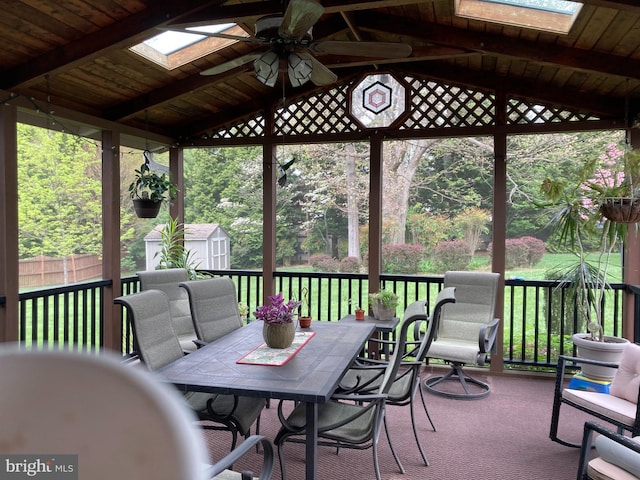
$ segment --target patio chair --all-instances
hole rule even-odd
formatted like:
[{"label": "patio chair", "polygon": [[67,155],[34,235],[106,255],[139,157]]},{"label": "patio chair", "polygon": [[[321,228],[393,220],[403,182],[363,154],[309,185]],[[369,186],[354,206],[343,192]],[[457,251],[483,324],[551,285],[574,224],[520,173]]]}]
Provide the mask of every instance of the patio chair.
[{"label": "patio chair", "polygon": [[[406,340],[405,350],[401,352],[403,359],[398,374],[391,387],[386,401],[387,405],[404,406],[409,405],[414,436],[423,461],[428,466],[429,464],[419,439],[414,412],[414,399],[416,395],[416,390],[420,392],[423,407],[434,432],[436,428],[428,411],[420,385],[420,373],[422,365],[431,344],[438,325],[442,307],[446,304],[455,302],[455,288],[448,287],[439,292],[432,314],[428,317],[426,311],[426,301],[416,301],[409,305],[404,313],[403,322],[409,319],[415,321],[413,332]],[[384,376],[386,361],[364,358],[358,358],[356,363],[345,375],[338,386],[342,393],[370,393],[378,388]],[[389,342],[384,340],[370,340],[378,342]],[[424,332],[420,331],[423,327],[427,328]]]},{"label": "patio chair", "polygon": [[196,349],[195,341],[197,337],[194,330],[188,298],[185,291],[179,287],[180,282],[188,280],[188,273],[186,269],[182,268],[174,268],[172,269],[166,269],[137,272],[141,285],[141,290],[144,291],[154,289],[163,291],[169,299],[171,317],[181,346],[186,351],[192,351]]},{"label": "patio chair", "polygon": [[[403,359],[403,355],[393,355],[387,365],[380,386],[370,393],[352,393],[344,394],[336,393],[329,402],[318,405],[317,425],[318,429],[318,445],[339,448],[365,449],[372,448],[376,479],[380,480],[380,472],[378,458],[378,440],[383,424],[392,453],[401,473],[405,472],[391,441],[386,422],[384,421],[386,401]],[[285,401],[279,401],[278,414],[282,426],[275,438],[274,443],[277,447],[281,470],[281,479],[287,479],[283,449],[285,442],[305,443],[306,407],[305,403],[298,403],[289,414],[285,414]],[[403,322],[394,349],[398,352],[405,351],[407,332],[417,321],[424,321],[422,314],[410,318]]]},{"label": "patio chair", "polygon": [[211,342],[243,326],[239,312],[236,288],[232,280],[227,277],[215,278],[182,282],[178,285],[187,292],[194,328],[197,338],[196,345],[201,346]]},{"label": "patio chair", "polygon": [[[425,387],[430,393],[456,399],[477,399],[485,397],[490,393],[490,385],[475,378],[463,370],[464,365],[469,364],[483,365],[489,352],[493,350],[498,329],[499,319],[494,318],[499,278],[500,274],[487,272],[447,271],[444,277],[444,287],[455,287],[456,302],[443,307],[436,335],[427,354],[429,358],[441,359],[450,364],[452,368],[443,376],[431,376],[424,381]],[[452,388],[448,388],[451,382],[456,382]]]},{"label": "patio chair", "polygon": [[[125,306],[132,317],[134,332],[139,347],[140,359],[150,370],[154,371],[182,357],[183,353],[174,330],[169,311],[169,303],[165,294],[157,289],[115,298],[114,302]],[[248,437],[251,427],[256,422],[256,433],[259,433],[259,419],[266,402],[260,398],[192,392],[185,392],[184,397],[203,423],[202,427],[206,429],[230,431],[232,435],[231,449],[235,448],[238,434]]]},{"label": "patio chair", "polygon": [[22,463],[27,455],[32,455],[30,462],[57,469],[60,478],[78,470],[82,478],[100,480],[153,478],[157,479],[224,480],[253,478],[252,472],[232,472],[229,468],[257,445],[262,446],[262,467],[259,479],[270,480],[273,467],[273,447],[267,439],[256,435],[250,437],[237,448],[211,466],[209,455],[203,436],[193,424],[196,419],[176,390],[158,381],[145,370],[123,364],[117,355],[105,353],[99,355],[75,353],[60,350],[28,351],[5,345],[0,350],[0,410],[2,414],[2,428],[0,434],[3,455],[15,455],[17,462]]},{"label": "patio chair", "polygon": [[[640,365],[640,346],[629,342],[625,347],[619,364],[602,362],[590,359],[566,356],[560,356],[558,362],[551,419],[550,435],[551,440],[570,447],[580,447],[580,443],[564,440],[558,437],[559,423],[561,407],[564,404],[585,412],[616,427],[618,432],[629,431],[633,437],[640,436]],[[586,364],[617,368],[616,374],[610,386],[609,393],[594,391],[590,389],[573,389],[565,388],[565,374],[568,366],[578,366],[582,364]]]},{"label": "patio chair", "polygon": [[[595,422],[585,422],[577,479],[582,480],[634,480],[640,477],[640,437],[631,438],[612,431]],[[591,453],[594,445],[598,456],[593,459]],[[593,442],[594,432],[599,434]]]}]

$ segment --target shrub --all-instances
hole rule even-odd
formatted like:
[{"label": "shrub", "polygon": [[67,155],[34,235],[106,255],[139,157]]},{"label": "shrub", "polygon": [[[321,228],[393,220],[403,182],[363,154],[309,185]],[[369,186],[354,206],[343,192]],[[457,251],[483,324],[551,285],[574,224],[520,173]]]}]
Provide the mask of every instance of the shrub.
[{"label": "shrub", "polygon": [[[533,237],[527,236],[523,237],[505,240],[505,268],[532,267],[541,260],[546,251],[544,242]],[[489,243],[489,251],[492,252],[493,243]]]},{"label": "shrub", "polygon": [[314,271],[321,272],[339,272],[339,261],[327,254],[316,254],[309,257],[309,262],[312,267]]},{"label": "shrub", "polygon": [[527,245],[528,251],[528,265],[532,267],[541,261],[546,252],[546,248],[545,243],[541,240],[534,237],[529,236],[521,237],[522,241]]},{"label": "shrub", "polygon": [[440,271],[455,270],[463,270],[467,269],[472,260],[472,257],[469,246],[466,242],[459,240],[442,242],[436,247],[433,260],[434,264]]},{"label": "shrub", "polygon": [[526,243],[519,238],[515,239],[506,239],[505,244],[505,268],[512,268],[528,266],[528,249]]},{"label": "shrub", "polygon": [[340,272],[351,273],[359,273],[361,265],[359,259],[355,257],[344,257],[340,262],[340,267],[339,265]]},{"label": "shrub", "polygon": [[421,259],[423,258],[424,250],[422,246],[417,244],[400,244],[396,245],[382,245],[382,271],[386,273],[394,273],[413,274],[418,273]]}]

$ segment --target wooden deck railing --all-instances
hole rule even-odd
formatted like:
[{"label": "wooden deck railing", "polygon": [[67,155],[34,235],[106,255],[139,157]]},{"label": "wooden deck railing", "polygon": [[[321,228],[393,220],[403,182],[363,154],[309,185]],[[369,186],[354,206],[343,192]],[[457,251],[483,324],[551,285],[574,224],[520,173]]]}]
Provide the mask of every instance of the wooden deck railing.
[{"label": "wooden deck railing", "polygon": [[[509,278],[505,283],[503,357],[506,368],[553,369],[560,354],[574,353],[571,338],[572,333],[582,331],[583,327],[563,289],[559,289],[553,281],[531,281]],[[109,285],[109,281],[97,281],[21,293],[19,312],[19,341],[27,348],[66,348],[84,351],[98,351],[102,345],[103,288]],[[360,306],[367,306],[368,280],[365,274],[306,272],[276,272],[276,288],[288,298],[299,298],[303,288],[308,288],[312,318],[335,322]],[[395,291],[401,297],[397,312],[402,312],[407,304],[419,299],[433,302],[443,283],[443,277],[426,276],[382,275],[382,285]],[[239,300],[249,306],[252,313],[262,301],[262,277],[260,271],[221,270],[208,273],[231,277],[237,287]],[[605,303],[606,318],[604,326],[607,334],[620,336],[622,322],[622,293],[626,287],[622,284],[612,284]],[[125,314],[123,318],[122,352],[129,355],[133,350],[133,336]],[[629,286],[635,297],[635,329],[637,342],[640,328],[640,286]],[[122,294],[130,294],[140,290],[137,276],[122,278]]]}]

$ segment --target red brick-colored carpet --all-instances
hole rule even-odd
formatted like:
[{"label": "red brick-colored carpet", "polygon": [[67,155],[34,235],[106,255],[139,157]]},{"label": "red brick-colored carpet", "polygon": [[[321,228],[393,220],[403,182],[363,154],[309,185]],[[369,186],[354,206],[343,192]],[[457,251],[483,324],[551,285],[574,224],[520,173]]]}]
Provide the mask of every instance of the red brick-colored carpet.
[{"label": "red brick-colored carpet", "polygon": [[[525,378],[514,375],[487,377],[484,371],[474,376],[490,383],[492,390],[488,397],[477,400],[456,400],[425,393],[429,410],[438,430],[432,432],[418,396],[416,412],[421,440],[431,466],[425,466],[421,461],[412,432],[409,407],[388,407],[387,412],[392,438],[406,471],[405,475],[400,473],[394,461],[384,434],[380,438],[379,456],[382,480],[432,479],[437,480],[477,479],[508,480],[520,479],[541,480],[576,478],[579,450],[563,446],[551,441],[548,436],[553,398],[554,378]],[[367,480],[375,478],[371,450],[358,451],[342,449],[338,455],[333,448],[319,447],[318,480]],[[561,438],[580,442],[584,421],[590,417],[563,405],[560,426]],[[288,443],[285,447],[288,480],[304,480],[304,446]],[[262,414],[261,433],[273,440],[279,428],[276,410],[277,402],[272,400],[272,407]],[[228,449],[229,435],[222,432],[208,432],[207,438],[213,459],[222,457]],[[248,469],[259,470],[259,457],[253,453],[234,466],[234,470]],[[277,456],[273,479],[281,479]],[[423,380],[431,374],[431,367],[424,367]]]}]

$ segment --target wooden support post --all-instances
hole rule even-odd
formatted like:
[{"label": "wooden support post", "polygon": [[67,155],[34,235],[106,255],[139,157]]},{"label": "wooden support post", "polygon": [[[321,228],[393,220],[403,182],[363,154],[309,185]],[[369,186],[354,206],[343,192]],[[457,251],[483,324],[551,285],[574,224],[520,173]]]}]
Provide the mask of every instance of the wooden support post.
[{"label": "wooden support post", "polygon": [[[630,224],[628,229],[626,238],[624,243],[625,247],[623,256],[624,260],[623,271],[623,282],[628,285],[640,285],[640,236],[638,224]],[[623,298],[623,315],[622,336],[632,342],[637,334],[635,322],[635,297],[633,293],[626,291]],[[640,128],[636,127],[627,129],[628,140],[631,149],[640,149]]]},{"label": "wooden support post", "polygon": [[17,149],[17,111],[14,105],[2,105],[0,109],[0,219],[0,283],[0,296],[5,298],[4,304],[0,304],[0,342],[14,342],[19,340],[18,333],[19,304],[18,219],[18,198]]},{"label": "wooden support post", "polygon": [[102,345],[106,349],[122,352],[122,323],[121,306],[114,304],[113,299],[121,295],[120,236],[120,163],[119,132],[109,131],[102,131],[102,205],[103,223],[102,227],[103,249],[103,278],[112,280],[111,286],[105,287],[103,300],[104,316]]},{"label": "wooden support post", "polygon": [[492,271],[501,274],[501,279],[497,294],[495,315],[502,319],[499,326],[495,344],[496,354],[491,356],[490,372],[495,373],[503,372],[504,306],[505,257],[506,223],[506,203],[507,137],[505,128],[506,116],[506,97],[504,92],[498,92],[496,99],[496,132],[494,136],[494,175],[493,198],[492,231],[493,254],[492,259]]}]

